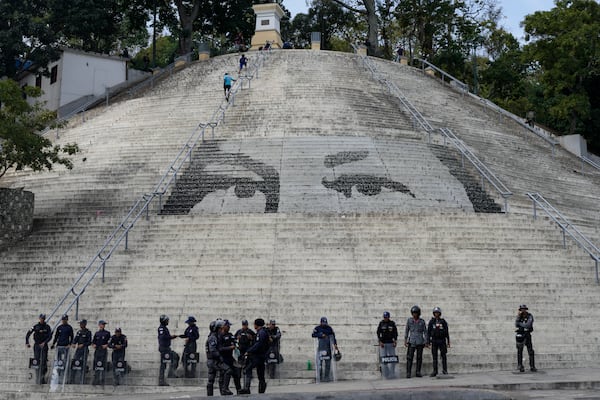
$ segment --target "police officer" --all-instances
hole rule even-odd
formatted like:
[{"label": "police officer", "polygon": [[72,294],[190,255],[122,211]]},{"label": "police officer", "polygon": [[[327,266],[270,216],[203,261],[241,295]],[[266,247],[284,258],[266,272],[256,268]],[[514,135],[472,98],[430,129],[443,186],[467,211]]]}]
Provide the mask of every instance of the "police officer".
[{"label": "police officer", "polygon": [[194,316],[189,316],[185,322],[188,326],[180,338],[184,338],[184,347],[182,359],[183,359],[183,366],[185,370],[185,378],[194,378],[196,375],[196,371],[197,359],[192,363],[190,355],[196,356],[197,350],[197,341],[199,338],[199,330],[196,324],[197,321]]},{"label": "police officer", "polygon": [[269,336],[265,328],[265,321],[261,318],[257,318],[254,322],[254,327],[256,331],[255,343],[246,352],[247,361],[245,371],[244,389],[240,390],[240,394],[250,394],[250,389],[252,377],[252,371],[255,367],[256,369],[259,382],[258,393],[265,393],[267,385],[265,378],[265,364],[267,352],[269,348]]},{"label": "police officer", "polygon": [[427,329],[425,321],[420,317],[421,313],[421,309],[416,305],[411,308],[412,317],[408,318],[407,321],[405,331],[405,347],[407,347],[407,364],[406,377],[410,379],[415,350],[417,354],[416,372],[415,377],[422,377],[421,371],[423,350],[426,345],[427,347]]},{"label": "police officer", "polygon": [[[107,322],[101,319],[98,323],[99,330],[94,334],[92,341],[92,347],[95,349],[93,363],[95,372],[94,376],[93,385],[97,385],[99,384],[104,385],[105,381],[105,372],[107,368],[107,350],[111,335],[105,328]],[[102,369],[95,369],[100,368],[100,364]]]},{"label": "police officer", "polygon": [[174,361],[172,356],[171,341],[177,337],[177,335],[171,335],[171,334],[167,326],[169,322],[169,317],[163,314],[159,318],[160,324],[158,328],[158,339],[159,353],[161,354],[161,358],[159,374],[159,386],[170,386],[165,380],[165,375],[166,363],[164,362],[166,354],[171,361],[168,374],[170,378],[174,373]]},{"label": "police officer", "polygon": [[256,333],[248,327],[248,321],[244,319],[242,322],[242,328],[236,331],[235,336],[238,346],[239,352],[239,356],[238,360],[242,365],[247,349],[251,347],[255,340]]},{"label": "police officer", "polygon": [[74,338],[72,343],[75,350],[75,354],[73,358],[73,361],[81,366],[81,370],[75,370],[71,378],[72,383],[78,383],[82,384],[85,383],[85,376],[87,365],[88,348],[92,341],[92,333],[87,327],[87,320],[83,319],[79,321],[80,328]]},{"label": "police officer", "polygon": [[[57,356],[57,360],[62,360],[63,365],[66,369],[67,363],[70,346],[74,338],[73,328],[69,325],[68,320],[68,315],[64,314],[61,318],[61,324],[56,328],[53,342],[51,348],[53,350],[58,343]],[[59,370],[61,384],[63,379],[65,369],[61,369],[63,370]]]},{"label": "police officer", "polygon": [[[229,384],[229,373],[224,370],[224,365],[219,349],[219,334],[221,329],[224,325],[224,320],[217,320],[211,322],[209,326],[209,335],[206,341],[205,346],[208,372],[207,391],[207,396],[213,396],[214,392],[214,383],[216,379],[217,373],[221,372],[223,374],[227,373],[227,376],[223,375],[223,382],[227,381]],[[223,392],[221,387],[220,386],[221,392]],[[230,392],[229,394],[234,394]]]},{"label": "police officer", "polygon": [[433,363],[433,370],[430,376],[433,377],[437,376],[438,372],[438,349],[441,356],[442,364],[442,372],[445,376],[447,373],[447,349],[451,347],[447,322],[441,317],[442,311],[440,307],[435,307],[432,312],[433,316],[428,325],[428,342],[431,346]]},{"label": "police officer", "polygon": [[34,345],[33,350],[35,359],[38,360],[40,371],[40,384],[45,383],[45,377],[47,370],[48,348],[48,344],[52,338],[52,332],[50,326],[45,322],[46,318],[46,314],[40,314],[39,317],[38,323],[33,326],[27,333],[25,339],[27,348],[30,348],[29,338],[33,334]]},{"label": "police officer", "polygon": [[320,380],[324,382],[328,381],[330,378],[331,358],[334,356],[331,353],[331,341],[333,341],[334,350],[338,350],[336,337],[332,327],[328,325],[328,321],[326,317],[321,317],[319,326],[318,324],[313,330],[312,337],[318,339],[318,349],[319,353],[327,351],[328,359],[324,360],[324,367],[320,364]]},{"label": "police officer", "polygon": [[267,365],[270,379],[274,379],[276,367],[279,362],[280,358],[280,346],[281,332],[279,328],[276,324],[276,320],[270,320],[269,325],[267,329],[269,336],[269,345]]},{"label": "police officer", "polygon": [[[380,357],[392,356],[396,355],[395,349],[397,345],[397,340],[398,334],[397,327],[394,321],[390,319],[390,313],[386,310],[383,314],[383,318],[379,323],[377,330],[377,334],[380,348]],[[387,364],[385,363],[382,365],[383,369],[383,374],[385,378],[393,378],[395,375],[395,363],[391,363]]]},{"label": "police officer", "polygon": [[121,363],[125,363],[125,354],[128,343],[126,335],[122,335],[122,330],[120,327],[116,327],[114,333],[109,340],[108,347],[112,349],[112,356],[113,376],[114,380],[113,384],[117,386],[121,384],[122,376],[122,372],[118,370],[117,366]]},{"label": "police officer", "polygon": [[534,351],[532,341],[531,332],[533,332],[533,324],[534,320],[533,315],[528,312],[528,307],[523,304],[519,308],[515,323],[516,329],[516,342],[517,352],[518,368],[520,372],[524,372],[523,359],[523,347],[526,346],[529,357],[530,371],[536,372]]},{"label": "police officer", "polygon": [[233,353],[236,347],[236,343],[235,336],[230,331],[231,324],[228,320],[224,320],[223,325],[218,336],[219,341],[218,343],[220,355],[222,360],[225,365],[224,368],[228,368],[229,372],[228,376],[224,373],[221,374],[220,381],[221,395],[227,395],[232,394],[229,389],[229,379],[233,377],[237,393],[239,394],[241,390],[241,378],[240,369],[236,367]]}]

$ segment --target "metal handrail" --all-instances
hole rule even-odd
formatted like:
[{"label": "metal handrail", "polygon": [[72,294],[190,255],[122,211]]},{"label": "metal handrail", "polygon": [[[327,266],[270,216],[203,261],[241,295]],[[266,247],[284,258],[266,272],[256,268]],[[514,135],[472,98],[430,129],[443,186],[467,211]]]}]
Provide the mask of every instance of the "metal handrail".
[{"label": "metal handrail", "polygon": [[595,245],[569,221],[539,193],[527,193],[527,196],[532,200],[533,206],[533,218],[537,219],[537,207],[541,208],[562,230],[563,242],[563,247],[566,247],[566,235],[568,234],[580,247],[586,251],[595,262],[595,267],[596,283],[600,285],[599,270],[598,268],[600,259],[600,249]]},{"label": "metal handrail", "polygon": [[431,63],[425,60],[418,58],[414,58],[413,60],[421,63],[421,69],[424,74],[425,72],[425,66],[430,68],[439,73],[443,82],[445,82],[444,78],[447,78],[465,92],[469,92],[469,85],[463,82]]},{"label": "metal handrail", "polygon": [[600,170],[600,164],[599,164],[593,160],[584,155],[583,154],[580,158],[582,162],[582,173],[584,168],[584,163],[586,163],[591,166],[597,170]]},{"label": "metal handrail", "polygon": [[488,182],[499,194],[504,200],[504,212],[508,214],[508,198],[512,196],[513,194],[507,187],[483,162],[466,146],[464,142],[457,137],[450,128],[440,128],[439,130],[447,141],[453,144],[463,157],[463,167],[464,165],[464,158],[467,158],[482,177],[482,186],[484,186],[484,180]]},{"label": "metal handrail", "polygon": [[[238,79],[231,88],[229,101],[224,100],[214,112],[207,123],[199,123],[157,184],[152,192],[144,194],[138,199],[117,227],[109,235],[99,250],[91,259],[48,315],[47,322],[62,308],[61,314],[67,313],[75,306],[78,315],[79,301],[82,295],[98,274],[102,272],[102,279],[104,283],[106,263],[122,242],[128,250],[128,236],[130,231],[139,219],[144,215],[149,219],[149,210],[151,202],[158,197],[159,201],[159,212],[162,207],[162,198],[176,178],[178,173],[188,159],[192,163],[192,153],[195,147],[204,140],[205,130],[210,127],[214,138],[214,128],[225,122],[225,113],[229,107],[234,105],[235,95],[243,88],[244,82],[258,76],[258,71],[264,64],[265,58],[268,52],[260,52],[258,57],[251,66],[245,77]],[[75,297],[67,304],[67,299],[72,295]],[[56,321],[53,327],[53,331],[60,322]]]}]

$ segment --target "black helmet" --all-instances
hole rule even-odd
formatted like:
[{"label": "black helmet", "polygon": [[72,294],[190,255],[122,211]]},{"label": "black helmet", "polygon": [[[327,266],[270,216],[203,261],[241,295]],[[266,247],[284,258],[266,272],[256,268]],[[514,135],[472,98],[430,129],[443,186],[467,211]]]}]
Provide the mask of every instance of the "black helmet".
[{"label": "black helmet", "polygon": [[168,316],[163,314],[159,318],[160,323],[164,325],[167,325],[169,321],[169,317]]},{"label": "black helmet", "polygon": [[67,320],[67,322],[69,318],[67,314],[63,314],[61,318],[61,320]]},{"label": "black helmet", "polygon": [[433,314],[438,313],[440,313],[441,316],[442,312],[442,311],[440,307],[434,307],[432,312]]},{"label": "black helmet", "polygon": [[523,311],[523,310],[527,311],[528,309],[527,305],[523,304],[522,303],[519,307],[519,311]]},{"label": "black helmet", "polygon": [[184,322],[188,324],[192,323],[196,323],[197,321],[194,316],[188,316],[187,320]]},{"label": "black helmet", "polygon": [[215,329],[217,330],[221,328],[225,325],[225,321],[221,319],[219,319],[215,321]]},{"label": "black helmet", "polygon": [[386,311],[384,311],[383,314],[383,318],[390,318],[390,312]]},{"label": "black helmet", "polygon": [[421,314],[421,310],[419,306],[415,305],[411,308],[411,311],[410,309],[411,314],[415,313],[419,315]]},{"label": "black helmet", "polygon": [[209,325],[209,332],[211,332],[211,333],[215,331],[216,323],[216,321],[211,321]]}]

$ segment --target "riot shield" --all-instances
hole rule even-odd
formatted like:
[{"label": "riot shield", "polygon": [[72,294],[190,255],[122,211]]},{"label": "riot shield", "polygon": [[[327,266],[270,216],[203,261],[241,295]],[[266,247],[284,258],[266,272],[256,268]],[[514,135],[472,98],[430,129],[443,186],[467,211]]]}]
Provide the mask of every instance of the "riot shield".
[{"label": "riot shield", "polygon": [[34,357],[29,359],[29,368],[33,370],[36,384],[42,384],[43,379],[43,375],[41,365],[41,359],[39,359]]},{"label": "riot shield", "polygon": [[396,349],[392,343],[384,343],[383,346],[377,345],[378,359],[379,359],[380,367],[381,374],[384,379],[395,379],[399,377],[399,368],[396,367],[399,362],[399,358],[396,353]]},{"label": "riot shield", "polygon": [[70,375],[70,382],[73,384],[86,384],[87,364],[87,360],[89,351],[87,346],[84,347],[76,349],[73,358],[71,362]]},{"label": "riot shield", "polygon": [[277,367],[281,360],[280,355],[280,344],[278,340],[277,342],[271,344],[267,353],[267,361],[266,359],[268,375],[270,379],[275,379],[278,374],[278,367]]},{"label": "riot shield", "polygon": [[[159,386],[164,386],[168,385],[167,379],[173,376],[171,371],[173,370],[173,355],[177,353],[170,350],[166,351],[160,351],[161,360],[160,358],[159,382]],[[167,373],[165,378],[165,371],[169,371]]]},{"label": "riot shield", "polygon": [[123,385],[127,385],[127,379],[128,367],[126,362],[123,357],[118,357],[115,359],[113,359],[113,385],[116,386]]},{"label": "riot shield", "polygon": [[50,392],[63,391],[64,389],[64,385],[69,379],[70,351],[70,346],[58,346],[56,350],[50,382]]},{"label": "riot shield", "polygon": [[105,349],[97,348],[94,354],[94,361],[93,366],[94,374],[93,385],[100,385],[104,386],[107,367],[107,350]]},{"label": "riot shield", "polygon": [[334,352],[334,345],[333,338],[328,337],[326,338],[315,338],[315,355],[316,377],[316,383],[336,381],[336,364],[333,358]]},{"label": "riot shield", "polygon": [[199,353],[195,352],[193,353],[183,353],[183,362],[184,374],[185,378],[196,378],[196,371],[199,360]]}]

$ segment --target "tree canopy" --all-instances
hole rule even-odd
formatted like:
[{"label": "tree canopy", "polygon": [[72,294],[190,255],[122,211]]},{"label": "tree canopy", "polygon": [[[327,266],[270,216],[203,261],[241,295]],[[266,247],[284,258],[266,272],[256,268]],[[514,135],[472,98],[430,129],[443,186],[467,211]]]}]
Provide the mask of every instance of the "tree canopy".
[{"label": "tree canopy", "polygon": [[55,119],[55,113],[44,110],[41,103],[29,104],[24,97],[38,97],[40,93],[39,88],[29,87],[20,88],[14,80],[1,80],[0,85],[0,101],[2,105],[0,109],[0,179],[11,167],[18,170],[28,167],[36,171],[51,170],[54,164],[60,164],[72,169],[72,162],[68,156],[78,152],[78,145],[68,144],[63,146],[53,145],[51,141],[36,133]]}]

